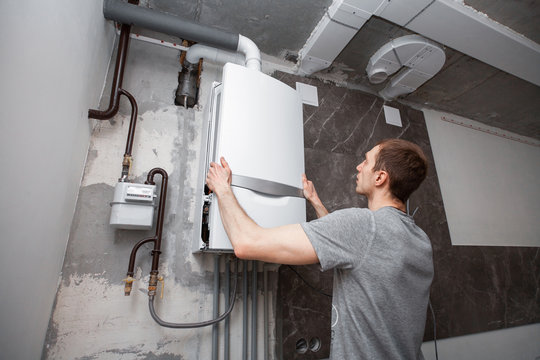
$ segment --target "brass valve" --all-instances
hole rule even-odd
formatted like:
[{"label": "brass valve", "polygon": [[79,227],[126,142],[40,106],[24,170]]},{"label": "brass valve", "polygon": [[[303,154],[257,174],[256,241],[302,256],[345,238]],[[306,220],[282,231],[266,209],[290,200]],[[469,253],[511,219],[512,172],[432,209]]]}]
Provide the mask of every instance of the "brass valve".
[{"label": "brass valve", "polygon": [[135,279],[132,277],[130,276],[126,277],[128,278],[121,280],[125,282],[125,288],[124,290],[125,296],[129,296],[131,292],[132,288],[132,283],[133,283]]}]

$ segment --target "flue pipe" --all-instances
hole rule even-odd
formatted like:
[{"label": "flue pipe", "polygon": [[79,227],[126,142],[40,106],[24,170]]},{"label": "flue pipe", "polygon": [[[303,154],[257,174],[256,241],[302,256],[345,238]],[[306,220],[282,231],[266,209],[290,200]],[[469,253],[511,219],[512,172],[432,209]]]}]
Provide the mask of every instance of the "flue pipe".
[{"label": "flue pipe", "polygon": [[246,67],[252,69],[260,71],[261,69],[261,59],[260,52],[256,44],[250,39],[244,36],[239,34],[239,39],[237,51],[243,53],[246,59]]},{"label": "flue pipe", "polygon": [[197,64],[201,58],[205,59],[211,62],[220,63],[225,63],[230,62],[235,63],[241,65],[245,65],[246,61],[244,56],[242,53],[223,50],[215,48],[200,44],[196,44],[191,46],[190,46],[186,53],[185,60],[190,64]]}]

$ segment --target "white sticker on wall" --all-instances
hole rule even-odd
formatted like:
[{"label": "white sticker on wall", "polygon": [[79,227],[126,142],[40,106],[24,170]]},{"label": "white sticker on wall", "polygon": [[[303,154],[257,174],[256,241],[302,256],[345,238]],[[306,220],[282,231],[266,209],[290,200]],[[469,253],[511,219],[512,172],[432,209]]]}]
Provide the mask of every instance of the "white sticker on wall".
[{"label": "white sticker on wall", "polygon": [[391,125],[402,127],[402,124],[399,109],[391,107],[384,105],[384,107],[383,105],[386,122],[387,123]]},{"label": "white sticker on wall", "polygon": [[296,82],[296,89],[299,93],[301,97],[303,103],[306,104],[316,106],[319,106],[318,99],[317,87],[310,85],[302,83]]}]

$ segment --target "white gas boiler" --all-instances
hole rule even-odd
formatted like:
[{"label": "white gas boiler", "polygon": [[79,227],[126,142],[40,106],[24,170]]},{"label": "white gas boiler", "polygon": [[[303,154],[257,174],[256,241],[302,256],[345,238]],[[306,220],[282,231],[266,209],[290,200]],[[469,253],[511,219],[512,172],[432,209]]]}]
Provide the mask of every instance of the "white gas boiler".
[{"label": "white gas boiler", "polygon": [[202,145],[198,190],[196,201],[194,252],[232,252],[233,249],[221,222],[217,199],[213,194],[209,194],[205,185],[205,178],[211,161],[219,162],[220,157],[224,157],[229,164],[233,174],[232,182],[233,190],[240,204],[249,216],[262,227],[272,227],[305,221],[306,203],[302,193],[302,181],[301,177],[304,172],[304,158],[302,101],[298,92],[284,83],[261,72],[228,62],[223,69],[222,83],[214,83],[211,96],[210,111],[206,117]]}]

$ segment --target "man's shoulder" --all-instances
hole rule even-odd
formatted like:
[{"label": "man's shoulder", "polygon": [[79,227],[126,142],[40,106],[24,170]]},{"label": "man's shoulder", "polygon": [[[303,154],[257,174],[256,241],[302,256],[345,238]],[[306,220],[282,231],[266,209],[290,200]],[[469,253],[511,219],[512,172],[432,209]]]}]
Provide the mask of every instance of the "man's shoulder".
[{"label": "man's shoulder", "polygon": [[333,214],[346,215],[362,215],[371,214],[372,212],[371,210],[367,208],[352,207],[350,208],[346,208],[337,210],[333,212],[331,213]]},{"label": "man's shoulder", "polygon": [[363,217],[367,217],[372,218],[374,214],[373,211],[368,208],[350,207],[352,208],[347,208],[335,211],[344,216]]},{"label": "man's shoulder", "polygon": [[357,223],[358,222],[364,222],[368,221],[369,222],[373,221],[374,217],[373,213],[370,209],[366,208],[359,208],[351,207],[353,208],[348,208],[337,210],[327,215],[332,217],[328,219],[338,219],[342,221],[349,221]]}]

